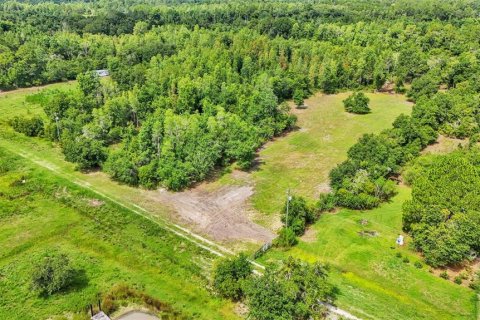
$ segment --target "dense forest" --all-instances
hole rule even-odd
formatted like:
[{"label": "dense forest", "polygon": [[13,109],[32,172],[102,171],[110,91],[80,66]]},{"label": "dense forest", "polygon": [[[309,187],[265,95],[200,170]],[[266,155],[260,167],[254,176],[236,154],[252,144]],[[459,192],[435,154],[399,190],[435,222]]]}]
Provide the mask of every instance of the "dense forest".
[{"label": "dense forest", "polygon": [[[102,169],[114,179],[130,185],[151,188],[161,186],[177,191],[207,178],[215,169],[234,163],[241,169],[249,169],[254,162],[256,150],[266,141],[295,127],[295,117],[290,114],[287,101],[293,98],[298,103],[318,90],[329,94],[344,90],[392,90],[405,94],[415,103],[411,116],[401,115],[394,122],[392,128],[376,135],[365,135],[348,151],[348,159],[330,172],[332,194],[322,197],[323,205],[363,209],[374,208],[395,195],[395,182],[405,164],[418,157],[422,149],[435,141],[439,135],[476,141],[480,130],[479,98],[480,86],[480,40],[479,3],[475,1],[315,1],[303,2],[273,1],[269,2],[209,1],[130,1],[54,2],[2,2],[0,8],[0,89],[6,90],[74,79],[78,80],[77,89],[70,91],[51,91],[30,97],[43,105],[47,118],[16,118],[10,123],[16,130],[30,136],[42,136],[60,144],[67,160],[76,163],[81,170]],[[478,227],[477,214],[459,215],[447,214],[436,199],[445,192],[423,195],[425,185],[434,186],[452,174],[448,167],[459,161],[477,171],[473,155],[466,154],[433,161],[423,174],[426,180],[414,179],[414,200],[405,206],[404,228],[414,236],[417,249],[423,251],[431,265],[458,263],[480,247],[474,232],[471,241],[453,253],[434,251],[433,245],[445,246],[460,237],[447,232],[466,219],[473,219]],[[462,199],[451,198],[452,212],[475,210],[475,205],[461,206]],[[477,176],[473,174],[458,182],[467,192],[476,186]],[[108,69],[111,77],[104,81],[97,76],[95,69]],[[450,191],[456,186],[443,186]]]}]

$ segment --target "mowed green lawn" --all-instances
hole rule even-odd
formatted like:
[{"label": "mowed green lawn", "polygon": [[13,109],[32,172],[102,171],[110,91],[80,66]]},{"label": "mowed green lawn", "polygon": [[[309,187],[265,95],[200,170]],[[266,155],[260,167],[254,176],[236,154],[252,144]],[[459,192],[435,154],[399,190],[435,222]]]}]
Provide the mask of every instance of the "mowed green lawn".
[{"label": "mowed green lawn", "polygon": [[[421,257],[408,249],[409,239],[406,239],[406,245],[400,248],[395,245],[396,238],[401,231],[401,207],[404,201],[410,197],[410,189],[406,187],[399,187],[399,193],[391,202],[371,211],[358,211],[342,209],[337,213],[324,214],[311,228],[297,246],[287,251],[273,250],[261,259],[265,262],[284,258],[290,255],[312,262],[318,260],[331,265],[332,281],[341,289],[337,304],[342,308],[363,319],[476,319],[476,295],[472,290],[430,274],[426,265],[419,269],[414,266],[415,261],[422,261]],[[373,231],[379,233],[375,236],[360,236],[361,231]],[[408,257],[409,263],[402,262],[404,257]],[[368,221],[365,225],[360,224],[361,219]],[[403,255],[400,259],[395,255],[399,252]]]},{"label": "mowed green lawn", "polygon": [[[76,186],[70,182],[52,175],[49,171],[41,169],[27,161],[16,157],[0,147],[0,319],[49,319],[53,316],[82,311],[86,313],[89,303],[96,303],[98,294],[106,294],[117,284],[127,284],[169,304],[188,318],[203,319],[237,319],[231,303],[215,298],[208,290],[208,275],[213,258],[209,253],[194,246],[187,241],[163,230],[155,224]],[[52,248],[67,254],[78,271],[74,285],[67,290],[49,297],[43,297],[31,289],[31,276],[33,268],[44,252]]]},{"label": "mowed green lawn", "polygon": [[411,106],[402,95],[382,94],[367,94],[370,100],[371,113],[366,115],[355,115],[344,112],[342,101],[348,97],[349,93],[342,93],[334,95],[318,94],[306,100],[307,109],[293,111],[298,115],[298,130],[294,131],[267,144],[260,154],[261,163],[253,175],[255,183],[255,193],[253,200],[254,207],[264,213],[275,213],[279,212],[286,196],[286,192],[289,187],[293,193],[312,198],[316,197],[328,184],[328,174],[332,168],[346,159],[348,149],[365,133],[375,133],[391,127],[393,120],[400,114],[410,114]]}]

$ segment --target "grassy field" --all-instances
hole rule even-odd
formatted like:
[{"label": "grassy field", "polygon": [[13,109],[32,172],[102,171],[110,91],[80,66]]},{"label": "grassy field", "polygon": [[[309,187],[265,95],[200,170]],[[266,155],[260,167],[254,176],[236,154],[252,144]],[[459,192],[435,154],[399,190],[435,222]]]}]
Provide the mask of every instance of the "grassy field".
[{"label": "grassy field", "polygon": [[402,113],[410,114],[411,106],[402,95],[378,94],[367,94],[370,100],[371,113],[366,115],[355,115],[344,112],[342,101],[347,97],[349,93],[341,93],[336,95],[326,95],[318,94],[307,100],[308,109],[294,110],[298,117],[298,130],[267,144],[260,154],[261,163],[257,171],[253,173],[256,189],[253,201],[254,207],[264,213],[274,213],[279,212],[285,198],[286,189],[290,188],[295,193],[313,198],[328,185],[328,174],[333,167],[345,160],[348,149],[365,133],[375,133],[390,127],[394,119]]},{"label": "grassy field", "polygon": [[71,81],[69,82],[65,82],[52,84],[44,86],[25,88],[12,91],[0,92],[0,102],[1,120],[4,121],[12,118],[15,116],[42,115],[45,114],[38,104],[31,104],[26,102],[26,97],[46,89],[58,89],[63,90],[74,89],[76,85],[76,81]]},{"label": "grassy field", "polygon": [[[214,298],[206,288],[208,283],[207,277],[213,258],[211,254],[164,230],[148,220],[140,218],[129,211],[78,187],[69,181],[52,175],[49,171],[42,169],[1,149],[0,151],[0,319],[44,319],[73,312],[86,312],[89,303],[95,303],[99,294],[106,293],[117,284],[125,284],[136,288],[170,305],[188,318],[209,319],[236,319],[232,304]],[[79,272],[73,286],[67,290],[49,297],[43,297],[31,290],[31,277],[32,269],[41,254],[52,248],[67,254]]]},{"label": "grassy field", "polygon": [[[261,259],[265,263],[283,259],[290,255],[310,261],[320,260],[332,266],[332,281],[341,289],[337,305],[363,319],[475,319],[476,309],[476,298],[473,291],[444,280],[429,272],[425,264],[420,270],[413,265],[422,259],[408,248],[408,238],[406,247],[395,248],[395,239],[401,231],[401,205],[411,195],[408,187],[400,187],[398,195],[389,203],[375,210],[363,212],[342,209],[337,214],[325,214],[308,231],[297,246],[287,251],[273,250]],[[352,115],[344,112],[342,101],[349,93],[335,95],[317,95],[306,101],[308,108],[294,111],[298,116],[298,129],[268,144],[260,153],[261,164],[253,174],[255,185],[254,206],[260,211],[271,216],[280,211],[288,187],[294,193],[307,197],[313,202],[320,192],[328,190],[328,173],[337,164],[346,159],[347,151],[362,134],[379,132],[390,127],[394,119],[401,113],[410,114],[411,106],[402,95],[368,94],[372,113],[365,115]],[[375,232],[375,236],[361,235],[365,231]],[[359,224],[362,219],[369,222],[365,225]],[[410,262],[402,262],[406,256]],[[403,257],[396,256],[399,251]]]},{"label": "grassy field", "polygon": [[[374,210],[363,212],[343,209],[334,214],[325,214],[309,230],[297,246],[287,251],[273,250],[261,259],[265,262],[274,261],[292,255],[312,262],[319,260],[332,266],[332,281],[341,289],[337,305],[364,319],[476,319],[476,297],[473,291],[433,275],[424,264],[420,270],[413,265],[422,259],[408,249],[408,238],[406,247],[399,248],[395,246],[395,239],[401,231],[401,205],[411,195],[408,187],[400,187],[398,195],[390,202]],[[379,233],[375,236],[360,236],[361,231],[371,231]],[[359,223],[363,219],[369,222],[365,225]],[[406,257],[410,260],[407,264],[402,260]],[[399,251],[403,257],[396,257]]]},{"label": "grassy field", "polygon": [[[427,266],[417,270],[412,263],[421,259],[406,248],[392,249],[396,237],[401,230],[401,205],[409,196],[409,188],[402,187],[392,202],[372,211],[363,212],[342,210],[336,214],[326,214],[310,229],[299,245],[288,251],[273,250],[262,258],[262,262],[273,261],[292,255],[311,261],[319,260],[332,264],[332,280],[340,287],[339,306],[364,319],[475,319],[475,297],[472,291],[441,279],[428,272]],[[344,93],[336,95],[318,95],[306,101],[309,109],[295,110],[299,117],[299,129],[268,144],[260,153],[262,163],[252,174],[239,180],[230,174],[224,174],[217,183],[224,184],[254,182],[256,190],[252,204],[267,217],[274,217],[280,208],[287,188],[312,200],[325,188],[329,170],[345,159],[347,150],[363,133],[380,131],[389,127],[397,115],[410,112],[412,106],[400,95],[370,94],[372,113],[367,115],[351,115],[343,112],[342,101],[349,94]],[[18,248],[6,258],[0,258],[0,268],[17,263],[21,266],[16,277],[25,276],[32,258],[44,248],[58,241],[61,248],[69,252],[80,264],[94,253],[99,267],[86,267],[90,279],[88,288],[95,283],[94,289],[89,289],[69,302],[61,300],[46,304],[41,314],[58,313],[62,304],[81,306],[96,292],[114,285],[117,271],[132,283],[139,283],[149,292],[189,315],[199,312],[195,317],[200,318],[213,311],[211,318],[232,318],[232,306],[210,298],[205,289],[199,289],[205,282],[201,265],[208,262],[193,248],[194,264],[185,260],[191,249],[181,246],[180,256],[173,261],[163,262],[162,251],[146,252],[141,247],[118,255],[120,248],[130,247],[129,243],[120,245],[109,243],[100,245],[108,254],[91,249],[96,241],[91,234],[77,241],[69,231],[71,226],[65,222],[76,219],[74,211],[68,217],[52,222],[62,235],[67,233],[65,239],[59,236],[50,238],[42,232],[27,228],[30,222],[7,224],[0,223],[0,257],[7,236],[18,233],[38,234],[39,238],[30,243],[26,255]],[[143,190],[117,184],[100,172],[85,174],[75,171],[74,165],[64,161],[60,149],[50,142],[17,134],[0,121],[0,148],[19,154],[56,173],[66,184],[68,179],[86,186],[122,203],[140,205],[159,217],[171,218],[167,209],[156,202]],[[0,95],[0,112],[2,121],[10,115],[41,112],[38,106],[25,104],[25,93],[8,93],[6,98]],[[18,290],[12,291],[8,299],[19,304],[23,294],[34,305],[43,305],[42,301],[27,293],[28,285],[24,281]],[[136,243],[145,236],[141,233],[129,233],[131,228],[129,222],[120,230]],[[367,230],[378,232],[376,237],[363,237],[358,233]],[[55,202],[43,204],[39,201],[31,201],[32,205],[54,208]],[[177,240],[170,240],[165,246],[171,250],[179,247]],[[0,279],[0,295],[7,291]],[[148,264],[152,256],[156,257],[157,265]],[[181,279],[188,279],[193,274],[196,280],[190,283]],[[361,219],[369,220],[366,226],[358,224]],[[51,223],[47,220],[37,220],[39,225]],[[137,256],[146,258],[132,265]],[[86,230],[76,230],[76,235],[84,235]],[[409,256],[410,263],[402,262],[404,256]],[[7,310],[0,300],[0,312]],[[41,243],[38,250],[32,243]],[[400,250],[402,258],[395,256]],[[81,249],[76,254],[77,244]],[[15,279],[7,283],[13,284]]]}]

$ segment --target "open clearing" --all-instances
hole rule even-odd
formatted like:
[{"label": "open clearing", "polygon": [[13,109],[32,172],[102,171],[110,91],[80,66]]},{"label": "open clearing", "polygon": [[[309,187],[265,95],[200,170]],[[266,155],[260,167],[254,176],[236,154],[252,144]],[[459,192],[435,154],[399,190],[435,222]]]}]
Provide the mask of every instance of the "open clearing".
[{"label": "open clearing", "polygon": [[68,82],[58,83],[47,85],[20,89],[9,91],[0,91],[0,100],[1,120],[7,120],[15,116],[34,115],[44,114],[40,106],[36,104],[30,104],[25,101],[25,97],[29,95],[34,94],[46,89],[59,89],[63,90],[72,89],[76,87],[76,81],[70,81]]},{"label": "open clearing", "polygon": [[150,193],[152,201],[161,201],[164,205],[173,207],[178,215],[189,225],[193,224],[206,233],[213,236],[216,240],[225,241],[239,239],[267,242],[272,240],[275,236],[272,232],[250,221],[245,214],[248,212],[248,200],[253,193],[253,188],[250,186],[225,186],[212,191],[207,189],[204,184],[192,189],[180,192],[169,192],[163,189]]},{"label": "open clearing", "polygon": [[[341,290],[337,305],[361,319],[474,319],[476,299],[473,291],[444,280],[429,272],[427,266],[417,270],[413,265],[415,261],[422,261],[419,256],[408,249],[408,237],[406,247],[395,248],[395,238],[401,233],[402,203],[411,196],[409,188],[402,186],[393,200],[377,209],[363,212],[343,209],[336,212],[323,215],[320,220],[308,229],[298,245],[287,251],[273,249],[261,258],[262,262],[276,261],[292,255],[312,262],[318,260],[330,264],[332,268],[332,279]],[[344,112],[342,101],[349,93],[335,95],[317,95],[306,101],[308,109],[293,109],[298,116],[298,129],[267,144],[260,152],[258,168],[252,173],[252,180],[255,185],[255,192],[252,205],[267,217],[276,217],[285,199],[285,192],[289,188],[295,193],[315,200],[319,193],[328,191],[328,173],[337,164],[346,159],[347,151],[362,134],[379,132],[390,127],[394,119],[401,113],[410,114],[412,105],[402,95],[380,94],[369,94],[372,113],[365,115],[352,115]],[[441,138],[437,147],[445,148],[456,147],[459,142]],[[226,185],[236,181],[229,177],[221,177]],[[409,263],[402,262],[405,256],[409,258]],[[402,254],[402,259],[396,256],[397,251]],[[268,226],[268,218],[263,221]],[[359,223],[364,218],[364,224]]]},{"label": "open clearing", "polygon": [[366,95],[370,98],[371,113],[364,115],[355,115],[344,112],[342,102],[350,93],[342,93],[334,95],[318,94],[305,101],[307,109],[293,109],[298,117],[298,129],[267,144],[260,152],[258,170],[252,172],[256,190],[253,199],[254,207],[264,213],[274,213],[279,212],[285,198],[285,193],[289,187],[294,193],[312,198],[316,198],[320,192],[328,192],[328,174],[332,168],[346,159],[348,149],[365,133],[376,133],[388,128],[396,117],[402,113],[411,114],[411,103],[407,102],[404,96],[400,95],[381,93],[371,93]]}]

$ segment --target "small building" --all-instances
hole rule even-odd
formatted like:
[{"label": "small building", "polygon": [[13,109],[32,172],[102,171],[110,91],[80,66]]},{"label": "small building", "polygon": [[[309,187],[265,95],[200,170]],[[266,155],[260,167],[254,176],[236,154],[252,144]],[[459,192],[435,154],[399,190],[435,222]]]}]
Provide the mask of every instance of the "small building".
[{"label": "small building", "polygon": [[91,320],[112,320],[102,311],[100,311],[100,312],[96,314],[91,317]]},{"label": "small building", "polygon": [[102,70],[95,70],[96,74],[100,77],[104,77],[109,76],[109,71],[105,69],[100,69]]}]

